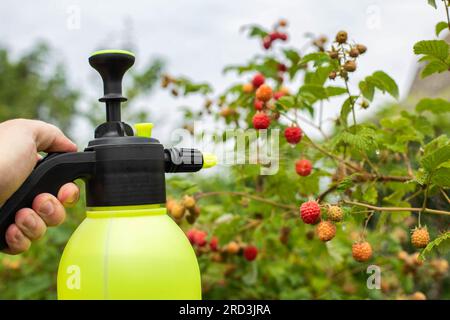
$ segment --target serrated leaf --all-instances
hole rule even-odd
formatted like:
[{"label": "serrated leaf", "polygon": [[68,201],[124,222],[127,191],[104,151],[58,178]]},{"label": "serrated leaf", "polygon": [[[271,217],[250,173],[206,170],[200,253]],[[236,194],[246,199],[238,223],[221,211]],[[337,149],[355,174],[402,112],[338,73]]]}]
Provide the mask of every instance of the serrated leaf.
[{"label": "serrated leaf", "polygon": [[429,111],[435,114],[450,112],[450,102],[441,98],[432,99],[430,98],[425,98],[421,100],[420,100],[418,104],[416,106],[416,111],[421,112],[425,111]]},{"label": "serrated leaf", "polygon": [[353,179],[360,174],[356,173],[354,173],[353,175],[347,176],[339,182],[339,183],[336,189],[337,191],[342,192],[348,189],[354,185]]},{"label": "serrated leaf", "polygon": [[363,127],[357,129],[356,133],[345,131],[338,135],[338,143],[341,142],[346,144],[353,148],[358,149],[363,151],[367,151],[371,150],[376,146],[375,135],[374,130],[367,127]]},{"label": "serrated leaf", "polygon": [[399,97],[399,91],[398,87],[396,83],[389,75],[382,71],[376,71],[371,75],[375,78],[379,80],[382,85],[382,88],[378,88],[390,94],[392,97],[397,98]]},{"label": "serrated leaf", "polygon": [[414,46],[414,53],[418,55],[427,55],[432,56],[442,61],[446,60],[449,54],[449,45],[445,41],[441,40],[425,40],[417,42]]},{"label": "serrated leaf", "polygon": [[436,36],[440,36],[438,35],[445,29],[449,28],[449,26],[447,22],[443,21],[439,22],[438,22],[435,27],[435,32]]},{"label": "serrated leaf", "polygon": [[439,60],[434,60],[430,62],[422,69],[421,76],[423,78],[425,78],[435,73],[441,73],[448,70],[449,67],[448,64]]},{"label": "serrated leaf", "polygon": [[450,145],[448,144],[446,145],[441,147],[429,154],[423,157],[421,161],[421,165],[427,170],[431,172],[438,168],[439,165],[445,162],[450,160]]},{"label": "serrated leaf", "polygon": [[450,232],[448,231],[447,231],[432,241],[424,248],[420,254],[421,259],[425,260],[427,255],[428,255],[435,249],[440,246],[446,245],[450,245]]}]

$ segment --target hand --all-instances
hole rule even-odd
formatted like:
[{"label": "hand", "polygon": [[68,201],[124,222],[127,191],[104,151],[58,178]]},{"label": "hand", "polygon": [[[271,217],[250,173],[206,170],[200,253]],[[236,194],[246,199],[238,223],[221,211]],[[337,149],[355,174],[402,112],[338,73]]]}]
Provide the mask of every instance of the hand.
[{"label": "hand", "polygon": [[[77,146],[71,141],[55,126],[36,120],[15,119],[0,123],[0,149],[3,154],[0,158],[0,206],[16,191],[30,174],[40,158],[39,151],[50,152],[72,152],[77,151]],[[79,197],[79,189],[74,183],[68,183],[61,187],[56,197],[47,193],[42,193],[35,197],[31,208],[20,209],[15,215],[15,223],[9,226],[6,233],[6,240],[9,247],[4,252],[10,254],[17,254],[28,250],[32,241],[40,238],[45,234],[47,226],[55,226],[61,224],[65,218],[65,207],[74,205]]]}]

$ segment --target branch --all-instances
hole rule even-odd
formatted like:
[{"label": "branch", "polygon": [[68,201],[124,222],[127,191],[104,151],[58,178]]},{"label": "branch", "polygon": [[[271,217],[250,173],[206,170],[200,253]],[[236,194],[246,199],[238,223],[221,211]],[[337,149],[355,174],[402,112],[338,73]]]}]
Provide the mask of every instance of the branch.
[{"label": "branch", "polygon": [[216,191],[218,192],[214,192],[200,193],[196,195],[195,194],[195,199],[198,200],[202,198],[213,196],[237,196],[249,198],[260,202],[269,204],[273,206],[277,207],[294,211],[295,211],[299,210],[297,206],[292,206],[283,204],[257,196],[251,195],[247,193],[242,192],[222,191]]},{"label": "branch", "polygon": [[[378,176],[374,174],[368,174],[364,175],[360,175],[356,176],[351,180],[355,183],[362,183],[370,181],[381,182],[406,182],[411,180],[411,177],[405,176]],[[336,190],[340,182],[341,181],[338,182],[333,184],[326,190],[320,194],[317,198],[319,202],[323,200],[327,195]]]},{"label": "branch", "polygon": [[426,212],[434,214],[449,215],[450,215],[450,211],[439,210],[426,208],[424,209],[420,208],[404,207],[379,207],[363,203],[355,202],[353,201],[343,200],[344,203],[367,208],[372,209],[376,211],[388,211],[399,212],[401,211]]}]

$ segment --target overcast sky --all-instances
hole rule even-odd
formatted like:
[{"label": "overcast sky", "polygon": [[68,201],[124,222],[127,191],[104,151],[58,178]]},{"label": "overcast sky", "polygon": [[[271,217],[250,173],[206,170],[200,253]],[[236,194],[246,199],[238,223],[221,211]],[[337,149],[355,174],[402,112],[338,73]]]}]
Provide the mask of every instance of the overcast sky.
[{"label": "overcast sky", "polygon": [[[342,1],[328,0],[239,0],[153,0],[149,1],[99,0],[50,0],[46,1],[28,0],[17,1],[1,0],[0,5],[0,45],[8,47],[17,55],[31,46],[39,39],[47,40],[57,51],[59,59],[68,65],[72,82],[77,86],[84,86],[85,90],[100,96],[100,83],[87,62],[88,55],[100,46],[114,48],[123,42],[124,29],[130,31],[137,56],[137,67],[142,66],[150,56],[163,57],[167,62],[168,71],[177,75],[187,75],[193,79],[210,81],[216,89],[222,89],[235,79],[231,76],[223,77],[221,72],[224,65],[244,62],[260,50],[260,44],[255,41],[250,41],[238,30],[243,24],[253,23],[269,26],[281,17],[289,20],[290,45],[299,47],[305,42],[304,33],[310,31],[331,36],[339,29],[349,30],[350,38],[367,45],[369,50],[360,63],[360,69],[355,76],[355,80],[372,71],[383,69],[397,81],[403,94],[407,91],[417,58],[412,54],[412,46],[418,40],[432,38],[435,23],[445,17],[441,7],[438,12],[428,5],[426,0],[387,0],[381,1],[353,0]],[[148,108],[159,113],[154,134],[162,135],[168,126],[176,124],[181,116],[176,107],[183,103],[179,100],[175,100],[166,92],[158,91],[147,100]],[[337,112],[337,108],[327,107],[326,115],[331,116]],[[160,119],[169,117],[173,120],[163,123]],[[197,99],[190,103],[201,103]]]}]

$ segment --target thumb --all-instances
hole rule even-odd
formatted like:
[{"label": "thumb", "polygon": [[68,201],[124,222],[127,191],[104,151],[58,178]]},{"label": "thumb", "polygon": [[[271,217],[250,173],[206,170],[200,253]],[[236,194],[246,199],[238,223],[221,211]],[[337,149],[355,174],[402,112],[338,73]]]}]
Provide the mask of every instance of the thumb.
[{"label": "thumb", "polygon": [[38,153],[39,151],[50,152],[72,152],[77,151],[77,145],[64,135],[60,129],[55,126],[41,121],[33,120],[27,120],[31,122],[30,125],[33,135],[36,146]]}]

